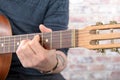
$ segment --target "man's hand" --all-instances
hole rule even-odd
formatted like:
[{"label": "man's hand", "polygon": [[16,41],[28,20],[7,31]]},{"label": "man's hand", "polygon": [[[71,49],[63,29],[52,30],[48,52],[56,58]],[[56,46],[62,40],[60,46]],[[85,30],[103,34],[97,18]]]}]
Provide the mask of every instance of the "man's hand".
[{"label": "man's hand", "polygon": [[[49,50],[45,49],[41,46],[39,42],[40,40],[40,39],[39,35],[37,35],[31,40],[22,40],[16,52],[17,55],[22,65],[27,68],[32,68],[44,71],[48,71],[52,69],[56,64],[57,63],[56,56],[56,50]],[[40,27],[39,27],[42,33],[43,32],[52,32],[52,30],[48,28],[47,29],[44,25],[40,25]]]}]

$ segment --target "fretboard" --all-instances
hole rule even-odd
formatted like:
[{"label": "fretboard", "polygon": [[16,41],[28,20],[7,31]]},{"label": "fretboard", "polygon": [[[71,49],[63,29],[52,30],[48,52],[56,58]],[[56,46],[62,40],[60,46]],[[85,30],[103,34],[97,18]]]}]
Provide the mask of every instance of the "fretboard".
[{"label": "fretboard", "polygon": [[0,53],[12,53],[16,52],[17,49],[20,44],[21,41],[24,40],[28,39],[32,40],[35,35],[40,35],[40,43],[44,48],[49,49],[53,49],[68,48],[75,47],[79,46],[77,44],[78,40],[77,37],[78,39],[77,33],[78,35],[78,30],[65,30],[61,31],[57,31],[45,33],[41,33],[27,34],[20,35],[8,36],[4,36],[0,37]]}]

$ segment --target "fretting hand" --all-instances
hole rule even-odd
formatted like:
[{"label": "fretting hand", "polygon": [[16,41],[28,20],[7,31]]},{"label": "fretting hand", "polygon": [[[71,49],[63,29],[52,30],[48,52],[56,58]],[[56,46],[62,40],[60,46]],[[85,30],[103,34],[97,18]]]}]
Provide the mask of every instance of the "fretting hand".
[{"label": "fretting hand", "polygon": [[[49,50],[45,49],[41,46],[39,42],[40,40],[40,39],[39,35],[37,35],[31,40],[22,40],[16,52],[19,59],[22,65],[27,68],[33,68],[44,71],[48,71],[52,69],[56,64],[57,63],[56,56],[56,50]],[[52,32],[52,30],[48,28],[47,29],[44,25],[40,25],[40,28],[41,32]]]}]

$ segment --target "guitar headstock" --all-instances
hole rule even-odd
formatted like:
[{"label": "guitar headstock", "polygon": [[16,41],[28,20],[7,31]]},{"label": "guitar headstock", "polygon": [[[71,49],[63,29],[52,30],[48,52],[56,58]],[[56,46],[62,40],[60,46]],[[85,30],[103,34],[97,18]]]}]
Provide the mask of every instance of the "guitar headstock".
[{"label": "guitar headstock", "polygon": [[80,46],[90,49],[99,50],[103,51],[105,49],[111,49],[115,51],[118,51],[118,48],[120,48],[120,24],[116,24],[118,23],[114,21],[111,21],[110,24],[105,24],[104,26],[104,24],[100,22],[96,23],[96,25],[90,26],[87,27],[83,29],[78,31],[78,46]]}]

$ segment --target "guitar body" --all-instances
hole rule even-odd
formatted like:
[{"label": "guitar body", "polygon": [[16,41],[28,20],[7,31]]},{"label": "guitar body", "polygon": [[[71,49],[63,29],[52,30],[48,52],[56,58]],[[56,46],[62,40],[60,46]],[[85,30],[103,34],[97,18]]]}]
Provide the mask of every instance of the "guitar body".
[{"label": "guitar body", "polygon": [[[0,54],[0,80],[5,80],[5,78],[6,78],[9,71],[10,66],[12,57],[12,56],[11,52],[10,54]],[[13,35],[12,34],[12,33],[9,21],[4,15],[0,14],[0,37],[3,36]]]}]

